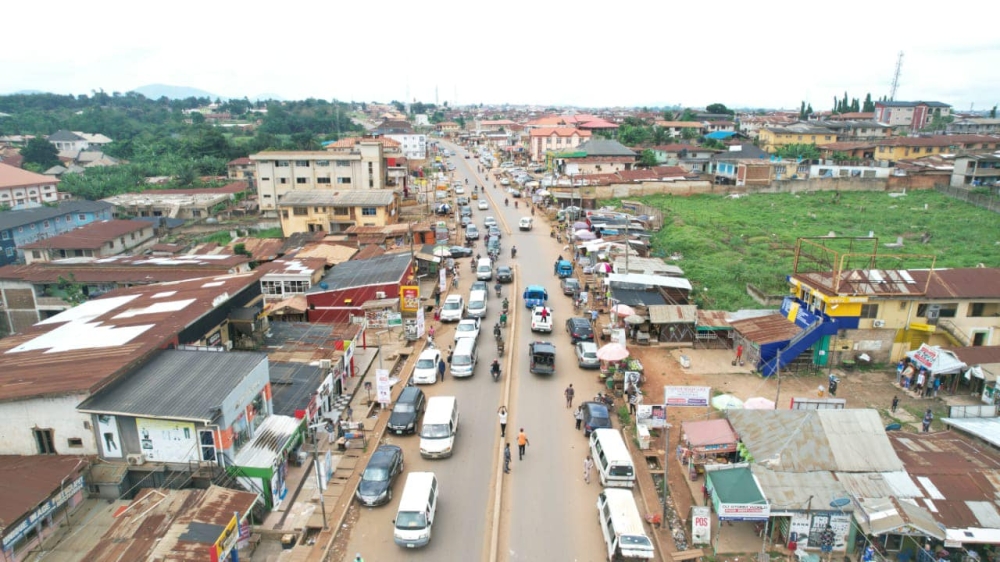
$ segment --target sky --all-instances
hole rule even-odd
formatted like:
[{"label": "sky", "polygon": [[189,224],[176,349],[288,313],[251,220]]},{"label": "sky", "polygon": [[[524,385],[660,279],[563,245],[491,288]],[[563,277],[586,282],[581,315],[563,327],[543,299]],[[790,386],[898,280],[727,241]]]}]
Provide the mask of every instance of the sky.
[{"label": "sky", "polygon": [[98,90],[123,92],[151,83],[198,88],[226,98],[273,94],[285,99],[321,98],[348,101],[403,101],[574,106],[703,106],[717,102],[733,107],[797,108],[803,99],[817,110],[832,109],[834,96],[888,95],[899,51],[905,52],[896,100],[935,100],[951,104],[958,110],[987,109],[1000,102],[1000,37],[957,22],[995,21],[1000,7],[987,1],[921,9],[914,2],[841,0],[837,2],[748,2],[724,0],[709,2],[510,0],[499,2],[396,2],[289,0],[274,2],[217,0],[154,2],[51,0],[47,2],[14,2],[3,9],[4,49],[0,50],[0,93],[31,90],[79,94]]}]

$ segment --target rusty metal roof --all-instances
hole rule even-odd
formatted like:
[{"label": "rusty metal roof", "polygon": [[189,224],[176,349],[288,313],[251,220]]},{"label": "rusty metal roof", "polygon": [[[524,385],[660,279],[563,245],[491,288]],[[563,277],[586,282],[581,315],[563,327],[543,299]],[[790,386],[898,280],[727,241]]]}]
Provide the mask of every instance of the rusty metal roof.
[{"label": "rusty metal roof", "polygon": [[68,232],[31,243],[22,245],[22,249],[99,249],[116,238],[148,228],[152,230],[151,224],[145,221],[121,220],[107,220],[93,222]]},{"label": "rusty metal roof", "polygon": [[34,283],[59,283],[61,278],[70,279],[82,283],[131,283],[144,284],[189,279],[222,274],[238,269],[250,261],[246,256],[228,255],[202,255],[188,254],[171,256],[111,256],[104,258],[74,258],[23,265],[12,265],[0,267],[0,280],[17,280]]},{"label": "rusty metal roof", "polygon": [[749,340],[758,344],[763,344],[786,341],[796,336],[802,329],[780,314],[771,314],[769,315],[730,321],[731,327]]},{"label": "rusty metal roof", "polygon": [[952,269],[918,270],[844,270],[835,281],[832,272],[810,272],[794,274],[791,278],[820,289],[827,294],[844,296],[849,295],[886,296],[894,295],[919,296],[936,299],[961,298],[1000,298],[1000,268],[956,268]]},{"label": "rusty metal roof", "polygon": [[267,238],[241,237],[234,240],[226,247],[228,251],[235,253],[234,251],[236,244],[243,244],[245,250],[249,252],[253,260],[260,262],[273,260],[282,255],[283,251],[284,240],[279,238]]},{"label": "rusty metal roof", "polygon": [[648,310],[650,322],[654,324],[675,323],[694,324],[696,320],[697,305],[651,305]]},{"label": "rusty metal roof", "polygon": [[[831,499],[846,497],[846,489],[834,476],[832,472],[822,471],[805,473],[779,472],[770,470],[758,463],[751,465],[751,470],[773,511],[791,510],[796,511],[805,511],[810,508],[823,510]],[[849,504],[842,509],[846,511],[853,511]]]},{"label": "rusty metal roof", "polygon": [[72,481],[74,477],[89,465],[88,458],[63,455],[1,455],[0,460],[0,493],[4,499],[0,504],[0,528],[8,528],[33,511],[59,490],[64,481]]},{"label": "rusty metal roof", "polygon": [[707,310],[697,309],[697,326],[702,327],[706,327],[731,329],[730,323],[727,318],[731,314],[727,311]]},{"label": "rusty metal roof", "polygon": [[180,332],[218,306],[259,281],[260,273],[250,272],[119,289],[97,299],[86,302],[32,326],[23,332],[0,339],[0,401],[77,393],[92,393],[127,372],[143,359],[175,342]]},{"label": "rusty metal roof", "polygon": [[258,494],[213,486],[207,489],[187,489],[181,490],[143,489],[129,505],[116,515],[115,521],[93,549],[84,556],[83,560],[146,560],[152,562],[206,561],[208,550],[222,535],[236,513],[244,517],[258,500]]},{"label": "rusty metal roof", "polygon": [[326,266],[334,266],[340,263],[347,261],[358,252],[357,248],[338,244],[318,243],[314,243],[304,247],[300,250],[294,252],[294,256],[298,258],[309,258],[314,257],[326,259]]},{"label": "rusty metal roof", "polygon": [[265,263],[258,267],[257,271],[263,272],[265,276],[269,274],[282,275],[311,275],[317,271],[321,272],[325,270],[326,260],[318,257],[312,258],[300,258],[296,257],[276,260]]}]

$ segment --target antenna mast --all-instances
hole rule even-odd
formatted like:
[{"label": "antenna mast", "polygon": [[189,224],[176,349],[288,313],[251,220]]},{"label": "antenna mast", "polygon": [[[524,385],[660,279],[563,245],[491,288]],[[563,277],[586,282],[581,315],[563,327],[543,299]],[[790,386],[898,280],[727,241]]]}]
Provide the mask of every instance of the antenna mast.
[{"label": "antenna mast", "polygon": [[898,89],[904,54],[901,50],[898,55],[897,61],[891,85],[889,96],[889,101],[895,101],[896,94]]}]

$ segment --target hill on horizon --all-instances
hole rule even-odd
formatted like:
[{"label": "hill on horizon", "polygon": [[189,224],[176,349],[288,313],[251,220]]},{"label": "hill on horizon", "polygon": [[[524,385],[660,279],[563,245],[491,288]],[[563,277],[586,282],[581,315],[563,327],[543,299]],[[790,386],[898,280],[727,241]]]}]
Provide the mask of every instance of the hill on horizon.
[{"label": "hill on horizon", "polygon": [[207,97],[213,100],[223,97],[207,91],[196,88],[185,86],[179,86],[160,84],[148,84],[133,89],[132,91],[141,94],[147,98],[152,99],[158,99],[164,96],[171,99],[185,99],[190,97],[194,97],[198,98]]}]

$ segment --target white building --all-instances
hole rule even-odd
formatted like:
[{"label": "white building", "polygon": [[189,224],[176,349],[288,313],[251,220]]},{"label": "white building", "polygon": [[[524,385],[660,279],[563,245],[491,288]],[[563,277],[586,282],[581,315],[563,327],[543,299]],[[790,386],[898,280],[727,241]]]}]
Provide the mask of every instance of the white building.
[{"label": "white building", "polygon": [[386,134],[385,137],[393,140],[399,143],[404,155],[407,159],[420,160],[426,159],[427,137],[423,134],[410,133],[412,134]]}]

